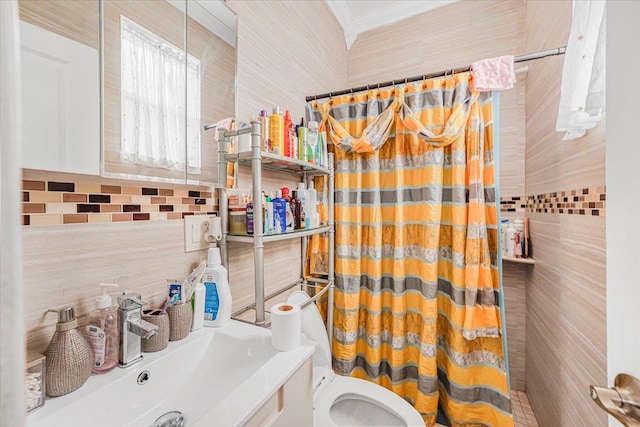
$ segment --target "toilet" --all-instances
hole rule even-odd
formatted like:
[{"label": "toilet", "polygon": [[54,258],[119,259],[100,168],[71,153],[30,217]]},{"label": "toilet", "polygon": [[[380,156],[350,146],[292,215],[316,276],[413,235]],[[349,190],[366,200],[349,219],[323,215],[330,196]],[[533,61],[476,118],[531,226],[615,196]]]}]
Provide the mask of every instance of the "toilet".
[{"label": "toilet", "polygon": [[[301,327],[304,343],[305,338],[314,342],[315,350],[312,359],[313,366],[314,408],[314,427],[345,426],[425,426],[425,424],[420,414],[406,401],[391,391],[371,382],[355,378],[337,375],[332,371],[330,345],[324,324],[315,304],[310,304],[301,311]],[[297,291],[288,296],[288,302],[301,305],[310,298],[305,292]]]}]

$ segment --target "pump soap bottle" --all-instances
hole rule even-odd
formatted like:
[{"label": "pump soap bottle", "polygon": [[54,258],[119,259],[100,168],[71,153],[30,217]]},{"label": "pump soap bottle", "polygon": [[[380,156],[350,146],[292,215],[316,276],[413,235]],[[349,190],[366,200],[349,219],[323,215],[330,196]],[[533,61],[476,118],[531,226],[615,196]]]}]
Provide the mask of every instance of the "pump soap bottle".
[{"label": "pump soap bottle", "polygon": [[45,352],[46,360],[46,394],[52,397],[61,396],[74,391],[83,385],[91,374],[94,364],[94,355],[90,345],[81,333],[77,329],[77,320],[75,316],[73,306],[66,306],[57,310],[51,309],[46,312],[58,312],[58,321],[55,332]]},{"label": "pump soap bottle", "polygon": [[109,287],[115,288],[119,285],[108,283],[100,283],[99,285],[102,289],[102,295],[95,299],[96,303],[95,309],[89,315],[88,323],[80,329],[92,347],[94,355],[94,366],[92,372],[94,374],[102,374],[110,371],[117,366],[118,362],[119,352],[118,318],[117,309],[112,303],[112,298],[107,293]]},{"label": "pump soap bottle", "polygon": [[205,289],[204,320],[204,326],[217,327],[223,326],[230,321],[231,315],[232,299],[228,281],[228,273],[224,266],[221,265],[220,249],[216,247],[208,249],[207,267],[203,275],[202,279]]}]

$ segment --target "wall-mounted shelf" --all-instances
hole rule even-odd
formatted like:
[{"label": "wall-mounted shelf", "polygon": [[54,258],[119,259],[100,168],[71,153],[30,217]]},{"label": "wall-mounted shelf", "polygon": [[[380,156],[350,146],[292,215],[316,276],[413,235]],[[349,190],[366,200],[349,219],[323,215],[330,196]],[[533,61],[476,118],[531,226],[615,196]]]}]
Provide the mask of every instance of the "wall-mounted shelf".
[{"label": "wall-mounted shelf", "polygon": [[[265,169],[296,174],[305,173],[310,176],[317,175],[328,175],[332,172],[328,168],[324,167],[304,161],[267,152],[260,152],[262,169]],[[251,151],[237,153],[225,154],[225,160],[229,162],[238,163],[245,166],[250,166],[253,158]]]},{"label": "wall-mounted shelf", "polygon": [[505,261],[512,263],[526,264],[531,265],[535,264],[535,260],[531,258],[518,258],[512,257],[502,256],[502,260]]},{"label": "wall-mounted shelf", "polygon": [[[332,227],[328,225],[309,229],[297,230],[290,232],[279,234],[269,234],[263,236],[263,242],[265,243],[299,238],[329,232]],[[254,243],[254,236],[246,234],[241,235],[237,234],[227,234],[227,242],[233,242]]]}]

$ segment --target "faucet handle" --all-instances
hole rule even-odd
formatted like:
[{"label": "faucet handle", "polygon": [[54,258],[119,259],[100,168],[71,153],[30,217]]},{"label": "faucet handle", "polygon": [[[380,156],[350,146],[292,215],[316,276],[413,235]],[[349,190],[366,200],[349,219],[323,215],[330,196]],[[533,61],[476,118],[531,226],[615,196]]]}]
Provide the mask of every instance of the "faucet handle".
[{"label": "faucet handle", "polygon": [[[142,302],[140,294],[127,294],[123,293],[122,295],[118,297],[118,303],[121,309],[142,308],[147,303],[143,301]],[[139,307],[131,307],[132,303]]]}]

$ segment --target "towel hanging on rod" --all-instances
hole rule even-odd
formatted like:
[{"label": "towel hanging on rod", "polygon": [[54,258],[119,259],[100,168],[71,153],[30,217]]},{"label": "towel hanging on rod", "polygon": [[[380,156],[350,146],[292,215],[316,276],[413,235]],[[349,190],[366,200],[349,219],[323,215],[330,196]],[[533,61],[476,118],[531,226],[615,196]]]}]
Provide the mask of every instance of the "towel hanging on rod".
[{"label": "towel hanging on rod", "polygon": [[[453,68],[433,73],[401,79],[397,79],[390,81],[370,84],[363,86],[338,91],[334,91],[318,95],[308,96],[305,98],[307,102],[315,100],[327,98],[368,90],[373,87],[382,87],[393,86],[398,82],[408,83],[433,78],[437,78],[463,72],[470,71],[470,66]],[[544,58],[550,56],[563,55],[566,51],[566,46],[562,46],[554,49],[516,56],[514,59],[514,63],[524,62]]]}]

